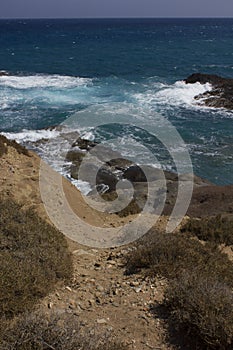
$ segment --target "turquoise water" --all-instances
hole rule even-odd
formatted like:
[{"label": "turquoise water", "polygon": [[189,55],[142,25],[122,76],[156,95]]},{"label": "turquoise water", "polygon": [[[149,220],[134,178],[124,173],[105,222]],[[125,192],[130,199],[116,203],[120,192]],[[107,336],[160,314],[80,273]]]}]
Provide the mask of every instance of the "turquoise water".
[{"label": "turquoise water", "polygon": [[[174,169],[174,165],[167,157],[167,153],[157,140],[144,132],[116,124],[99,128],[93,128],[93,124],[102,124],[101,110],[113,116],[115,104],[119,104],[126,114],[130,107],[142,118],[142,122],[159,128],[158,113],[174,125],[182,137],[188,148],[196,174],[218,184],[226,184],[233,183],[233,164],[232,160],[233,142],[233,113],[199,106],[195,104],[194,96],[211,88],[208,84],[204,86],[198,84],[186,85],[181,81],[194,72],[217,74],[233,78],[233,19],[125,19],[123,20],[0,20],[0,69],[8,71],[12,74],[7,77],[0,77],[0,130],[20,142],[35,149],[47,160],[55,166],[59,159],[58,134],[41,129],[62,123],[78,112],[86,112],[85,123],[80,126],[78,113],[75,128],[84,135],[101,140],[124,136],[127,132],[134,139],[141,142],[153,152],[165,168]],[[43,138],[49,139],[46,147],[39,141]],[[136,152],[133,146],[127,151]],[[90,113],[94,105],[95,113]],[[130,115],[128,121],[130,125]]]}]

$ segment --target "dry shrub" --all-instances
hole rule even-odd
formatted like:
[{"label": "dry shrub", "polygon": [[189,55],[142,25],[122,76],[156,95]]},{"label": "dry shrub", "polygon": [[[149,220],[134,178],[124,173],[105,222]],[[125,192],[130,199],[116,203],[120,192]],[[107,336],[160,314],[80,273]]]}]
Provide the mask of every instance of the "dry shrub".
[{"label": "dry shrub", "polygon": [[9,146],[15,148],[16,150],[19,154],[23,154],[27,156],[29,156],[29,153],[27,149],[21,145],[16,142],[17,141],[7,139],[5,136],[1,135],[0,136],[0,157],[7,153],[7,147]]},{"label": "dry shrub", "polygon": [[20,206],[12,200],[0,200],[0,305],[0,316],[11,317],[32,307],[38,299],[44,296],[53,289],[55,284],[60,280],[68,280],[72,273],[72,264],[70,254],[68,251],[66,240],[60,232],[37,216],[32,210],[23,211]]},{"label": "dry shrub", "polygon": [[80,326],[77,316],[70,314],[61,314],[59,315],[55,313],[49,316],[40,313],[23,314],[21,317],[10,324],[5,330],[2,335],[2,342],[0,342],[0,350],[47,350],[51,349],[62,350],[127,350],[126,346],[114,340],[107,334],[98,334],[93,330],[83,330]]},{"label": "dry shrub", "polygon": [[213,217],[200,219],[196,219],[192,218],[186,223],[182,229],[182,232],[187,232],[198,237],[201,240],[214,242],[218,244],[222,244],[223,243],[227,245],[233,245],[233,224],[232,217],[223,217],[219,215],[215,217]]},{"label": "dry shrub", "polygon": [[126,207],[120,211],[116,213],[119,217],[126,217],[130,215],[133,215],[138,214],[142,212],[142,210],[138,204],[136,199],[133,198],[130,203],[129,203],[127,207]]},{"label": "dry shrub", "polygon": [[136,250],[131,252],[126,265],[128,273],[134,273],[144,268],[143,273],[153,275],[162,275],[169,279],[169,286],[165,293],[164,303],[170,312],[171,329],[175,327],[182,331],[182,337],[188,334],[189,340],[189,348],[193,348],[193,343],[195,349],[220,349],[229,350],[233,348],[233,296],[232,292],[233,282],[233,265],[225,254],[221,253],[216,244],[210,243],[204,244],[191,236],[180,234],[160,234],[152,231],[149,236],[142,239]]},{"label": "dry shrub", "polygon": [[5,137],[1,135],[0,136],[0,157],[1,157],[5,154],[7,153],[7,145],[5,139]]},{"label": "dry shrub", "polygon": [[196,240],[181,234],[162,234],[154,232],[154,233],[150,235],[150,239],[144,240],[140,243],[136,250],[132,251],[127,257],[126,270],[128,274],[134,273],[143,268],[145,269],[144,273],[151,275],[161,275],[168,278],[178,277],[184,271],[192,270],[194,266],[215,276],[220,280],[233,285],[233,265],[228,259],[226,255],[221,253],[217,247],[210,244],[203,245],[203,244]]},{"label": "dry shrub", "polygon": [[210,275],[207,275],[200,271],[194,271],[191,273],[183,273],[180,278],[171,281],[169,286],[165,294],[165,304],[170,310],[173,323],[178,328],[184,332],[183,334],[188,334],[199,341],[199,349],[233,349],[233,294],[231,289],[225,284],[218,281]]}]

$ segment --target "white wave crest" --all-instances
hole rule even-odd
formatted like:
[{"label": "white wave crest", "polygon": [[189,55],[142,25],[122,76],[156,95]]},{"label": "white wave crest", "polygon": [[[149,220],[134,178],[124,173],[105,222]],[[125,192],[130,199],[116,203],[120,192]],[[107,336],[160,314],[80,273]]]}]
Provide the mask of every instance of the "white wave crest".
[{"label": "white wave crest", "polygon": [[60,89],[67,88],[74,88],[78,86],[86,85],[91,83],[93,79],[86,78],[66,76],[56,75],[33,75],[29,76],[0,76],[0,86],[18,89],[44,88],[56,88]]},{"label": "white wave crest", "polygon": [[52,129],[44,130],[46,129],[38,130],[25,130],[25,129],[20,132],[12,133],[5,132],[1,133],[1,134],[5,136],[9,139],[14,140],[19,143],[34,142],[44,139],[53,139],[59,136],[61,132],[55,129],[51,130]]},{"label": "white wave crest", "polygon": [[202,94],[207,91],[210,91],[212,88],[211,84],[207,83],[208,84],[201,84],[198,82],[194,84],[187,84],[183,81],[178,81],[172,85],[163,86],[159,91],[155,92],[150,90],[145,93],[137,94],[136,93],[134,97],[142,104],[146,103],[152,106],[160,105],[173,106],[189,106],[196,104],[195,96]]}]

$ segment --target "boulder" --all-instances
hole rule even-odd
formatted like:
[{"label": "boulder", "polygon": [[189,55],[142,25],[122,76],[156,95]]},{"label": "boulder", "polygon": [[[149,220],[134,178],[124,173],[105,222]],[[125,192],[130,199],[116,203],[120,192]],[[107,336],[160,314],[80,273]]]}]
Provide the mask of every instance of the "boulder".
[{"label": "boulder", "polygon": [[96,185],[103,185],[101,184],[108,186],[108,188],[107,192],[110,192],[115,191],[117,182],[118,182],[118,178],[111,170],[106,167],[101,167],[98,171],[96,178]]},{"label": "boulder", "polygon": [[217,75],[208,74],[198,73],[194,73],[187,78],[185,79],[185,83],[188,84],[192,84],[198,82],[202,84],[210,83],[211,84],[214,86],[218,86],[222,85],[223,86],[227,84],[228,85],[233,85],[233,79],[228,78],[224,78]]},{"label": "boulder", "polygon": [[2,70],[1,72],[0,70],[0,77],[3,76],[9,76],[9,73],[6,71]]},{"label": "boulder", "polygon": [[202,100],[202,105],[203,103],[207,106],[217,108],[225,108],[233,111],[233,79],[229,78],[225,78],[215,75],[198,73],[194,73],[185,80],[185,84],[192,84],[198,82],[202,84],[210,83],[213,87],[213,89],[202,94],[195,96],[195,100]]},{"label": "boulder", "polygon": [[128,180],[132,182],[147,182],[146,176],[143,171],[139,166],[135,165],[132,166],[126,169],[126,171],[124,173],[123,177]]},{"label": "boulder", "polygon": [[115,168],[117,170],[124,171],[133,164],[132,163],[130,160],[129,160],[122,158],[116,158],[112,159],[110,161],[106,162],[106,164],[113,168]]},{"label": "boulder", "polygon": [[[163,178],[163,170],[154,168],[154,167],[147,165],[143,165],[143,167],[141,167],[137,165],[133,165],[129,167],[124,171],[123,178],[124,178],[134,183],[134,182],[138,183],[139,182],[150,182],[160,180],[164,179]],[[167,174],[171,174],[173,173],[169,173]]]},{"label": "boulder", "polygon": [[96,146],[98,143],[85,139],[84,139],[80,137],[78,137],[74,143],[73,142],[72,147],[76,147],[78,146],[81,150],[85,150],[87,151]]}]

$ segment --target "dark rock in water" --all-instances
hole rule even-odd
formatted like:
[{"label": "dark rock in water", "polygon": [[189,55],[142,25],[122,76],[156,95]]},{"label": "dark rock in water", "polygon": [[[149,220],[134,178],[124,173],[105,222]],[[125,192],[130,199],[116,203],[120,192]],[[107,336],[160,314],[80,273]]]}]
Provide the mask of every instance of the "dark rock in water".
[{"label": "dark rock in water", "polygon": [[72,145],[72,147],[74,147],[78,146],[80,149],[85,150],[89,150],[97,145],[98,143],[85,139],[82,139],[80,136]]},{"label": "dark rock in water", "polygon": [[146,176],[142,169],[138,166],[136,165],[132,165],[134,166],[129,167],[124,173],[123,177],[128,180],[132,182],[146,182],[147,180]]},{"label": "dark rock in water", "polygon": [[70,174],[72,178],[77,179],[91,183],[93,182],[93,173],[97,173],[98,172],[98,168],[96,164],[92,163],[86,163],[82,166],[82,170],[83,171],[79,172],[81,163],[73,162],[70,168]]},{"label": "dark rock in water", "polygon": [[132,161],[122,158],[115,158],[105,163],[111,167],[115,168],[117,170],[124,171],[132,165]]},{"label": "dark rock in water", "polygon": [[86,153],[78,150],[76,149],[72,149],[68,151],[66,155],[66,160],[70,162],[74,162],[78,164],[75,165],[80,165]]},{"label": "dark rock in water", "polygon": [[[91,162],[86,162],[82,164],[82,169],[80,173],[80,166],[86,154],[87,153],[83,153],[76,151],[70,150],[67,154],[66,160],[73,162],[72,163],[69,170],[70,174],[73,179],[77,179],[91,183],[94,186],[104,185],[108,187],[107,192],[115,191],[116,185],[118,178],[110,168],[106,166],[99,166],[99,164]],[[96,174],[96,178],[93,180],[93,174]]]},{"label": "dark rock in water", "polygon": [[98,171],[96,178],[96,185],[100,185],[103,184],[107,186],[108,186],[108,188],[107,192],[115,191],[117,182],[118,182],[118,178],[110,169],[103,167],[101,167]]},{"label": "dark rock in water", "polygon": [[212,90],[196,96],[195,99],[199,100],[201,99],[204,104],[210,107],[219,108],[224,108],[228,109],[233,110],[233,79],[225,78],[215,75],[198,73],[194,73],[184,81],[188,84],[192,84],[198,82],[202,84],[209,83],[213,86]]},{"label": "dark rock in water", "polygon": [[206,74],[198,73],[194,73],[186,79],[185,80],[186,84],[191,83],[191,84],[194,83],[199,82],[202,84],[210,83],[211,84],[214,86],[218,86],[228,84],[228,83],[233,84],[233,79],[224,78],[217,75]]},{"label": "dark rock in water", "polygon": [[[166,215],[170,214],[175,204],[178,191],[179,181],[192,181],[192,176],[188,174],[180,176],[179,179],[177,174],[152,167],[148,165],[138,165],[129,160],[125,159],[116,151],[113,152],[108,146],[98,144],[98,148],[94,148],[97,144],[94,142],[78,138],[66,156],[66,160],[71,164],[69,170],[72,178],[90,182],[92,190],[88,195],[96,197],[95,189],[107,201],[112,201],[122,194],[132,196],[132,185],[133,187],[133,197],[130,203],[123,209],[116,213],[121,216],[140,213],[143,209],[148,199],[152,201],[148,193],[149,189],[155,191],[155,197],[152,204],[154,208],[159,208],[162,199],[166,196],[166,204],[163,213]],[[84,157],[97,149],[96,156],[90,160],[87,158],[84,163]],[[194,178],[196,186],[200,187],[206,184],[198,178]],[[117,182],[122,180],[120,188],[116,191]],[[128,181],[132,183],[130,187]]]},{"label": "dark rock in water", "polygon": [[1,72],[0,70],[0,77],[3,76],[9,76],[9,73],[6,71],[2,70]]},{"label": "dark rock in water", "polygon": [[[153,181],[162,180],[164,176],[165,172],[163,170],[155,168],[151,166],[147,165],[140,166],[136,165],[132,165],[124,171],[123,177],[128,180],[132,182],[149,182]],[[177,178],[177,175],[170,173],[167,172],[169,176],[176,176]]]},{"label": "dark rock in water", "polygon": [[[109,149],[105,146],[100,145],[100,147],[96,153],[95,157],[92,160],[92,162],[86,162],[82,164],[81,179],[80,176],[80,166],[88,152],[95,147],[98,143],[83,139],[79,137],[72,145],[72,148],[67,152],[66,157],[66,161],[73,163],[70,167],[70,174],[72,178],[81,180],[86,181],[92,184],[97,186],[97,188],[101,188],[104,186],[108,188],[107,192],[115,191],[116,185],[119,179],[118,175],[120,167],[126,167],[126,162],[120,158],[119,161],[114,159],[107,162],[103,166],[103,160],[108,157],[113,156],[119,157],[120,154]],[[96,174],[95,184],[93,182],[93,175]]]},{"label": "dark rock in water", "polygon": [[[93,152],[101,162],[105,163],[111,167],[112,162],[115,160],[119,159],[119,164],[121,164],[121,160],[122,156],[119,152],[114,150],[110,147],[108,145],[102,144],[98,144],[98,149],[97,147],[96,152]],[[115,166],[116,165],[113,165],[113,169]],[[118,161],[115,162],[118,163]]]}]

